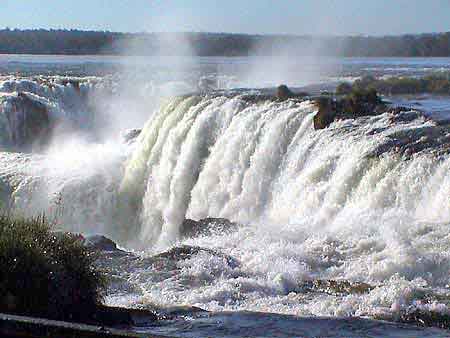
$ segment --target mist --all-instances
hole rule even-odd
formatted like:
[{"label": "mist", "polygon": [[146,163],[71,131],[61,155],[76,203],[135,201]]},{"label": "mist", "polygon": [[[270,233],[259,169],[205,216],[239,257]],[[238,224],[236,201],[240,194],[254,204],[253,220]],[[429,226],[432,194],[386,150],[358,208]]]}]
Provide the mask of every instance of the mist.
[{"label": "mist", "polygon": [[324,40],[320,39],[306,38],[302,39],[297,39],[294,43],[288,39],[279,39],[279,42],[271,43],[265,41],[252,47],[251,54],[256,56],[250,58],[249,68],[241,75],[244,87],[252,88],[273,87],[283,84],[294,87],[301,87],[326,81],[331,74],[333,74],[336,68],[336,63],[330,51],[326,50],[326,45]]}]

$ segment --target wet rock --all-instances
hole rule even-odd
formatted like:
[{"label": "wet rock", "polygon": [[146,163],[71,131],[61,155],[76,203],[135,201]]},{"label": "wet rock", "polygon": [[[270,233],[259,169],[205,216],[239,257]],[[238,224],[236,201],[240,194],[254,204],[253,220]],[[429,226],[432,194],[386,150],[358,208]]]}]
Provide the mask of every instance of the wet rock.
[{"label": "wet rock", "polygon": [[[118,275],[109,274],[107,275],[108,287],[107,292],[114,292],[117,296],[117,294],[121,294],[125,296],[128,296],[132,294],[137,295],[142,295],[142,290],[139,286],[134,283],[130,281],[125,277],[122,277]],[[111,272],[111,269],[108,269],[108,264],[106,263],[103,269],[107,269]],[[111,257],[108,257],[109,262],[111,262]]]},{"label": "wet rock", "polygon": [[400,106],[399,107],[395,107],[390,110],[393,116],[390,118],[390,122],[393,123],[397,122],[401,122],[405,123],[410,122],[422,116],[423,116],[423,114],[417,111],[413,111],[409,108]]},{"label": "wet rock", "polygon": [[162,309],[159,310],[159,313],[165,313],[163,314],[167,317],[165,318],[171,318],[183,316],[191,316],[194,314],[202,313],[206,313],[209,312],[201,308],[193,306],[176,306],[174,307],[170,307]]},{"label": "wet rock", "polygon": [[450,315],[445,313],[441,313],[433,311],[426,311],[417,310],[413,311],[400,315],[400,321],[406,323],[411,323],[422,326],[427,327],[436,327],[448,329],[450,328]]},{"label": "wet rock", "polygon": [[305,281],[301,286],[302,291],[309,291],[320,292],[329,294],[334,295],[362,294],[370,292],[374,287],[366,283],[362,282],[352,282],[345,280],[325,280],[317,279],[319,280]]},{"label": "wet rock", "polygon": [[364,116],[372,116],[382,114],[397,109],[401,110],[401,108],[393,108],[386,105],[380,98],[375,90],[356,90],[341,98],[326,97],[322,96],[316,99],[315,102],[318,108],[318,112],[314,117],[314,129],[317,130],[326,128],[333,122],[340,119],[353,119]]},{"label": "wet rock", "polygon": [[8,104],[2,104],[0,113],[5,114],[8,122],[9,139],[12,146],[27,150],[34,148],[41,148],[49,142],[51,135],[52,125],[47,107],[45,104],[35,99],[29,94],[20,91],[17,96],[13,96],[8,99]]},{"label": "wet rock", "polygon": [[249,94],[244,94],[246,95],[241,95],[240,98],[241,99],[251,104],[256,104],[265,102],[269,101],[273,101],[277,99],[276,96],[272,95],[264,94],[253,94],[255,95]]},{"label": "wet rock", "polygon": [[116,243],[110,239],[102,235],[93,235],[89,236],[86,236],[83,243],[86,247],[93,250],[108,251],[120,251],[122,250],[118,249]]},{"label": "wet rock", "polygon": [[99,305],[93,319],[94,323],[103,325],[104,326],[110,326],[114,327],[126,325],[127,326],[145,326],[150,324],[158,320],[158,316],[152,311],[145,310],[141,309],[134,309],[115,307],[111,307]]},{"label": "wet rock", "polygon": [[318,99],[317,98],[316,103],[318,107],[318,111],[314,117],[313,121],[314,129],[316,130],[323,129],[329,126],[335,119],[336,113],[333,100],[329,98],[322,97]]},{"label": "wet rock", "polygon": [[224,218],[205,218],[197,221],[190,219],[185,219],[182,224],[180,234],[181,232],[182,237],[195,237],[201,235],[206,235],[216,233],[230,232],[231,231],[236,230],[238,225]]},{"label": "wet rock", "polygon": [[450,329],[450,316],[447,312],[432,311],[424,309],[420,309],[414,306],[410,306],[394,316],[387,314],[383,314],[381,313],[374,316],[374,318],[378,320],[391,321],[395,321],[397,322],[411,324],[423,327],[434,327],[444,329]]},{"label": "wet rock", "polygon": [[352,84],[345,82],[339,84],[336,89],[336,94],[339,95],[347,95],[351,93],[352,91]]},{"label": "wet rock", "polygon": [[212,255],[224,258],[228,265],[233,268],[239,266],[240,262],[236,259],[230,256],[213,249],[199,247],[195,246],[190,246],[185,245],[181,246],[175,247],[167,251],[154,256],[148,259],[149,261],[158,266],[162,266],[163,265],[167,266],[173,264],[181,260],[185,260],[190,258],[194,255],[204,252]]},{"label": "wet rock", "polygon": [[[371,152],[370,157],[378,157],[384,153],[394,150],[397,154],[401,154],[407,158],[416,153],[424,151],[428,151],[438,156],[445,155],[450,153],[450,134],[447,126],[441,126],[426,126],[421,128],[417,128],[404,130],[400,130],[387,136],[387,141],[379,145]],[[411,120],[415,115],[413,111],[411,114],[406,114],[395,122]]]},{"label": "wet rock", "polygon": [[301,102],[310,97],[310,93],[303,91],[298,91],[294,92],[289,89],[286,85],[281,85],[275,89],[271,88],[260,89],[258,93],[239,92],[228,94],[229,98],[237,96],[242,100],[247,102],[251,104],[256,104],[263,103],[268,101],[273,102],[278,102],[286,100],[291,99]]},{"label": "wet rock", "polygon": [[277,89],[277,93],[276,95],[279,100],[285,100],[289,98],[294,96],[294,93],[285,85],[279,85]]},{"label": "wet rock", "polygon": [[125,143],[129,144],[134,142],[140,134],[142,131],[142,129],[129,129],[131,130],[127,130],[122,134],[122,138]]}]

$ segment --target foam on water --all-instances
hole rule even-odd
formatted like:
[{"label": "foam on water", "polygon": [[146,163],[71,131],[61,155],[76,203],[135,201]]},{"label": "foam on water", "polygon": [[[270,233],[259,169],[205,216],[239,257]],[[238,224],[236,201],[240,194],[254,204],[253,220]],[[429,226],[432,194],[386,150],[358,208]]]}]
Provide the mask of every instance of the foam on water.
[{"label": "foam on water", "polygon": [[[184,244],[213,249],[196,253],[175,262],[175,268],[143,264],[120,275],[140,290],[137,297],[112,295],[109,301],[115,304],[139,303],[169,305],[190,304],[214,311],[233,310],[248,310],[300,315],[395,317],[411,307],[447,313],[450,260],[450,241],[448,234],[450,215],[450,157],[447,153],[449,130],[414,112],[402,115],[385,114],[335,122],[327,129],[315,131],[312,124],[316,109],[312,102],[287,101],[283,102],[266,101],[255,103],[238,96],[184,96],[166,100],[145,125],[133,148],[115,142],[96,146],[68,142],[41,156],[2,154],[2,180],[11,193],[10,201],[18,210],[52,210],[52,199],[41,197],[62,194],[62,223],[70,230],[105,233],[128,247],[145,250],[144,256],[151,256],[175,245]],[[206,217],[224,217],[241,224],[236,231],[210,234],[187,239],[182,237],[181,224],[185,218],[200,219]],[[304,284],[313,280],[336,280],[368,283],[371,287],[363,292],[328,292],[305,291]],[[223,255],[235,258],[239,264],[231,264]],[[438,131],[440,136],[429,143]],[[65,159],[63,153],[72,155]]]},{"label": "foam on water", "polygon": [[[125,203],[132,200],[127,209],[141,214],[133,226],[121,225],[128,234],[126,239],[153,254],[179,242],[196,246],[215,249],[237,259],[240,266],[230,266],[223,257],[202,252],[178,263],[170,278],[140,278],[150,267],[144,267],[129,275],[130,279],[137,279],[145,302],[160,304],[189,304],[212,310],[249,310],[301,315],[362,316],[395,316],[412,307],[447,312],[448,278],[450,269],[448,232],[450,209],[449,156],[426,148],[416,153],[402,151],[402,140],[409,144],[408,132],[421,133],[439,127],[422,117],[395,120],[391,114],[337,122],[327,129],[315,132],[311,126],[315,107],[309,102],[267,102],[252,104],[239,98],[209,97],[184,97],[169,102],[150,120],[139,138],[136,150],[128,163],[118,196]],[[224,217],[243,224],[236,232],[180,239],[180,226],[185,217],[197,219],[208,217]],[[364,293],[335,294],[302,292],[301,282],[318,279],[366,282],[374,287]],[[435,295],[436,301],[421,302],[424,294]]]}]

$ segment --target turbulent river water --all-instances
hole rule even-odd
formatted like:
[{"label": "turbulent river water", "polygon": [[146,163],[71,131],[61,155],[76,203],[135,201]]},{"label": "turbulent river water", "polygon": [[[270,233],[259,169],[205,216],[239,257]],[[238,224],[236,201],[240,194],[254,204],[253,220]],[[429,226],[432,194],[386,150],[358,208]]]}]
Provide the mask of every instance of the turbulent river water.
[{"label": "turbulent river water", "polygon": [[[288,100],[283,102],[251,99],[283,82],[297,88],[317,83],[311,90],[327,89],[340,79],[353,79],[366,74],[419,76],[450,70],[450,59],[328,59],[317,62],[305,60],[270,69],[270,59],[230,58],[150,60],[135,58],[0,56],[1,140],[5,151],[0,154],[1,198],[3,205],[21,214],[32,215],[44,212],[63,230],[107,235],[129,253],[110,257],[102,262],[113,280],[107,302],[112,305],[173,309],[178,314],[140,331],[179,336],[260,336],[381,337],[450,336],[446,330],[437,329],[450,313],[450,131],[448,124],[450,100],[436,97],[388,98],[395,103],[410,105],[411,111],[338,121],[326,129],[314,131],[313,116],[318,111],[312,101]],[[29,141],[26,116],[43,108],[48,112],[54,131],[45,146]],[[182,222],[186,219],[224,218],[234,222],[232,226],[213,227],[195,235],[185,235]],[[432,328],[419,328],[427,317]],[[138,132],[127,132],[131,128],[143,128]],[[27,143],[26,152],[17,146]],[[408,318],[414,324],[400,324]]]}]

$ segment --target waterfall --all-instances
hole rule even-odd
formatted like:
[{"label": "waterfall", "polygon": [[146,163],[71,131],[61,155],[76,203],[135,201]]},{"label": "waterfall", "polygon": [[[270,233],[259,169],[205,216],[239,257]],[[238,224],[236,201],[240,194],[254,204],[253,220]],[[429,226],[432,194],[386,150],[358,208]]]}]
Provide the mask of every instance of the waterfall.
[{"label": "waterfall", "polygon": [[0,128],[1,132],[0,145],[21,150],[26,150],[36,144],[40,145],[48,143],[57,124],[60,128],[81,130],[96,129],[98,125],[106,121],[98,121],[96,105],[100,105],[95,98],[101,97],[101,93],[108,91],[100,79],[87,77],[81,78],[56,76],[52,77],[23,78],[10,76],[0,78]]},{"label": "waterfall", "polygon": [[[231,97],[187,96],[169,99],[151,118],[144,127],[131,158],[127,161],[119,192],[119,209],[123,219],[119,226],[126,237],[149,247],[156,244],[166,245],[179,238],[181,224],[185,218],[223,217],[242,224],[287,225],[303,225],[311,229],[348,229],[378,227],[381,223],[423,221],[446,222],[450,215],[450,178],[448,174],[450,159],[445,150],[449,143],[449,136],[445,129],[415,112],[408,112],[403,115],[385,114],[335,122],[327,129],[315,131],[311,123],[316,110],[313,102],[289,100],[284,102],[269,101],[253,103],[240,96]],[[442,136],[437,139],[433,138],[438,131]]]},{"label": "waterfall", "polygon": [[[377,232],[383,225],[388,228],[428,222],[445,223],[450,217],[448,198],[450,191],[450,158],[448,154],[450,135],[446,126],[441,126],[417,112],[389,113],[334,122],[328,129],[314,130],[312,120],[317,110],[313,102],[292,100],[281,102],[269,100],[250,100],[244,95],[187,95],[164,99],[158,111],[153,112],[133,145],[122,144],[118,138],[104,145],[92,145],[83,141],[67,142],[46,154],[26,156],[3,153],[4,160],[0,172],[7,203],[29,214],[40,212],[53,213],[55,196],[62,196],[63,206],[60,217],[68,229],[86,232],[102,232],[129,246],[147,249],[171,245],[181,238],[181,225],[186,218],[198,220],[209,217],[226,218],[241,225],[274,230],[282,227],[291,229],[283,235],[335,232]],[[26,93],[31,98],[48,105],[57,101],[44,101],[32,93]]]}]

